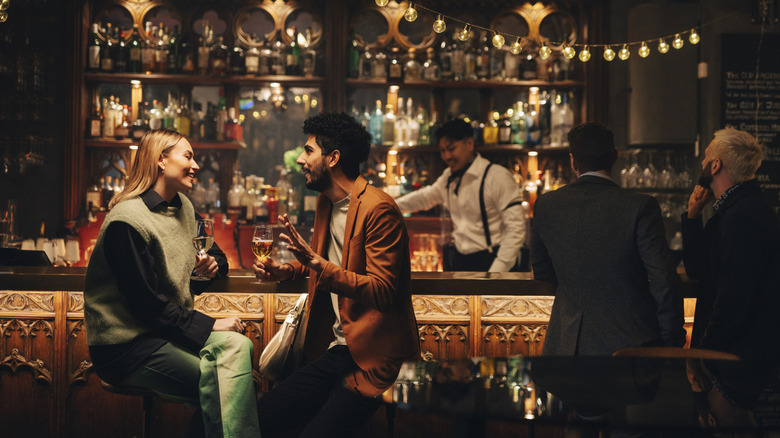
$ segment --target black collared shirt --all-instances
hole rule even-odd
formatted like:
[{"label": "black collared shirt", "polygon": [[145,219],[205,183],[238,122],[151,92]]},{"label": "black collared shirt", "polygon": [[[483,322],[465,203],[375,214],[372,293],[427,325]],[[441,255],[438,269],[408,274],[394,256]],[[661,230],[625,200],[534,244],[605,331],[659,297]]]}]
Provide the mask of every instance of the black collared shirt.
[{"label": "black collared shirt", "polygon": [[[149,326],[152,330],[127,343],[89,347],[89,351],[96,373],[104,380],[113,384],[119,383],[155,351],[168,341],[196,353],[202,347],[213,329],[214,319],[200,312],[187,309],[172,303],[163,295],[158,292],[158,277],[155,268],[155,260],[146,243],[138,232],[125,222],[112,222],[105,231],[103,248],[107,262],[116,279],[119,291],[126,296],[129,311],[141,321]],[[151,211],[170,206],[181,208],[182,202],[178,194],[168,203],[156,192],[150,189],[139,196]],[[215,258],[219,267],[216,279],[228,275],[228,260],[215,242],[208,254]],[[212,281],[191,281],[190,288],[195,295],[203,292]]]}]

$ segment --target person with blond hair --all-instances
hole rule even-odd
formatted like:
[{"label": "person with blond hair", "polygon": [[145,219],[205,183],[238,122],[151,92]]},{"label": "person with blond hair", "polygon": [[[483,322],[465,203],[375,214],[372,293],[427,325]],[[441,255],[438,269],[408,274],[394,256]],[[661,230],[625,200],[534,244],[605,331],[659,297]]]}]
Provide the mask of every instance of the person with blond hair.
[{"label": "person with blond hair", "polygon": [[228,264],[223,253],[215,243],[203,258],[198,256],[192,244],[199,216],[182,192],[191,189],[198,167],[191,144],[179,133],[167,130],[154,130],[146,133],[142,138],[124,190],[113,198],[88,265],[84,288],[86,332],[90,355],[97,375],[110,384],[146,387],[164,397],[199,409],[188,426],[188,436],[204,434],[209,437],[238,437],[259,436],[251,361],[254,344],[242,334],[246,325],[237,317],[215,319],[193,309],[193,295],[204,291],[211,281],[191,280],[192,272],[211,279],[227,276]]},{"label": "person with blond hair", "polygon": [[[732,413],[752,409],[760,393],[775,377],[780,367],[780,309],[780,226],[773,210],[765,200],[755,175],[765,155],[758,140],[749,133],[730,128],[715,131],[714,138],[706,149],[699,181],[688,201],[688,210],[682,217],[684,250],[683,258],[687,275],[699,281],[691,346],[733,353],[742,359],[737,363],[707,364],[706,371],[702,364],[689,364],[689,376],[695,392],[709,392],[709,399],[722,399],[728,402],[723,404],[733,406]],[[702,218],[705,206],[713,200],[712,213],[705,226]]]}]

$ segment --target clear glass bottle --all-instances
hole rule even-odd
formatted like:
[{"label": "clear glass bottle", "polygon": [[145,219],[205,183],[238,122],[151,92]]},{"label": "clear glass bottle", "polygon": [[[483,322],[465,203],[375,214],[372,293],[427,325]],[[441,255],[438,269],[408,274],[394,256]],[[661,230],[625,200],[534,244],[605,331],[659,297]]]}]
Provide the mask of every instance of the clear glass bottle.
[{"label": "clear glass bottle", "polygon": [[141,60],[143,43],[140,34],[138,25],[136,22],[133,26],[133,31],[128,47],[128,66],[127,71],[131,73],[140,73],[142,70],[142,65]]},{"label": "clear glass bottle", "polygon": [[290,44],[288,45],[285,60],[285,75],[299,76],[302,75],[300,46],[298,42],[299,34],[294,26],[292,28],[292,35]]},{"label": "clear glass bottle", "polygon": [[169,37],[165,31],[164,24],[161,22],[157,29],[157,37],[154,57],[155,71],[159,73],[167,73],[167,64],[168,42]]},{"label": "clear glass bottle", "polygon": [[375,79],[385,79],[387,76],[387,56],[383,51],[378,51],[374,57],[372,65],[373,77]]},{"label": "clear glass bottle", "polygon": [[210,58],[212,39],[213,35],[209,23],[205,20],[203,31],[199,39],[197,55],[197,73],[201,75],[207,75],[211,64]]},{"label": "clear glass bottle", "polygon": [[393,146],[395,143],[395,126],[396,118],[391,104],[387,104],[385,108],[385,113],[383,117],[382,136],[382,145],[387,146]]},{"label": "clear glass bottle", "polygon": [[155,46],[152,40],[152,23],[147,21],[145,24],[145,37],[142,49],[141,50],[141,54],[142,72],[153,72],[155,68],[154,67],[154,60]]},{"label": "clear glass bottle", "polygon": [[100,71],[104,73],[108,73],[113,72],[114,68],[113,66],[114,52],[114,44],[110,22],[106,28],[105,37],[105,41],[102,42],[100,53]]},{"label": "clear glass bottle", "polygon": [[101,61],[100,59],[102,43],[99,33],[99,23],[92,23],[92,32],[88,47],[87,66],[88,70],[96,72],[101,70]]},{"label": "clear glass bottle", "polygon": [[448,33],[444,33],[443,38],[440,44],[439,56],[441,71],[441,78],[445,80],[449,80],[453,79],[453,43]]},{"label": "clear glass bottle", "polygon": [[152,130],[161,129],[163,126],[163,109],[161,105],[157,100],[153,100],[152,105],[149,111],[149,128]]},{"label": "clear glass bottle", "polygon": [[301,59],[303,75],[309,77],[316,75],[317,65],[317,52],[311,45],[311,28],[306,28],[305,41],[302,47]]},{"label": "clear glass bottle", "polygon": [[363,79],[371,79],[373,74],[372,70],[373,56],[368,47],[367,44],[360,58],[359,71],[359,77]]},{"label": "clear glass bottle", "polygon": [[228,62],[228,49],[224,42],[223,36],[218,36],[216,44],[212,46],[209,54],[210,58],[210,74],[216,76],[225,76],[227,72]]},{"label": "clear glass bottle", "polygon": [[260,51],[258,45],[254,45],[256,40],[254,34],[250,41],[250,45],[245,51],[244,64],[245,62],[245,73],[248,75],[256,76],[259,74],[260,62]]},{"label": "clear glass bottle", "polygon": [[414,48],[409,48],[405,63],[404,64],[404,74],[405,80],[422,80],[422,66],[416,58],[416,52]]},{"label": "clear glass bottle", "polygon": [[375,110],[371,113],[369,121],[369,131],[371,135],[372,139],[372,144],[377,145],[383,144],[382,143],[383,117],[381,100],[376,100],[375,105]]},{"label": "clear glass bottle", "polygon": [[490,78],[490,65],[491,45],[489,41],[487,32],[483,32],[477,49],[476,60],[476,74],[479,79],[486,79]]},{"label": "clear glass bottle", "polygon": [[526,145],[528,137],[528,126],[523,107],[523,101],[518,101],[515,105],[510,124],[511,128],[511,143],[522,146]]},{"label": "clear glass bottle", "polygon": [[179,29],[178,25],[174,25],[174,27],[168,38],[167,53],[166,52],[167,73],[172,74],[177,74],[181,72],[181,65],[180,63],[181,59],[180,55],[181,41],[181,37],[179,34]]},{"label": "clear glass bottle", "polygon": [[400,51],[398,47],[392,47],[387,66],[387,77],[389,81],[399,82],[404,80],[404,71],[402,61],[400,57]]},{"label": "clear glass bottle", "polygon": [[394,126],[394,144],[401,146],[408,146],[409,130],[409,119],[405,111],[404,99],[400,97],[398,99],[398,114],[397,114]]},{"label": "clear glass bottle", "polygon": [[282,31],[278,30],[272,44],[271,59],[270,65],[271,67],[271,75],[285,75],[285,58],[283,54],[285,50],[285,45],[282,39],[281,32]]},{"label": "clear glass bottle", "polygon": [[[115,49],[114,56],[114,72],[120,73],[124,73],[128,71],[129,48],[126,42],[125,37],[125,31],[118,31],[118,38]],[[117,35],[118,28],[115,28],[115,35]]]},{"label": "clear glass bottle", "polygon": [[433,47],[429,47],[426,51],[427,58],[423,65],[423,79],[430,81],[437,81],[441,79],[441,69],[437,60],[435,56],[435,51]]},{"label": "clear glass bottle", "polygon": [[421,145],[426,146],[431,144],[430,129],[430,123],[427,112],[421,104],[418,108],[417,114],[415,117],[419,127],[418,144]]},{"label": "clear glass bottle", "polygon": [[245,53],[243,49],[239,46],[235,45],[230,52],[229,61],[229,70],[231,75],[243,75],[247,73],[245,58]]}]

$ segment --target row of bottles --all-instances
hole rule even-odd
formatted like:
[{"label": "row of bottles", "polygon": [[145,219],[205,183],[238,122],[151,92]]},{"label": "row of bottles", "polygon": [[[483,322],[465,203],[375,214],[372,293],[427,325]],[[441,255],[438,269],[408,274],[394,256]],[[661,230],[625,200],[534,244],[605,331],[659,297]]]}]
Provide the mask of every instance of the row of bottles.
[{"label": "row of bottles", "polygon": [[237,45],[229,48],[223,36],[215,36],[213,29],[206,21],[202,34],[187,38],[179,34],[178,25],[171,30],[162,23],[156,26],[146,21],[143,36],[136,23],[131,31],[122,30],[108,22],[104,29],[97,23],[92,23],[92,34],[88,47],[88,71],[108,73],[137,73],[192,74],[220,76],[233,75],[278,75],[313,76],[316,71],[316,52],[310,45],[312,36],[309,28],[303,34],[293,27],[287,31],[291,38],[290,44],[283,43],[281,31],[277,31],[270,40],[253,35],[249,44],[244,47]]},{"label": "row of bottles", "polygon": [[265,178],[252,175],[243,178],[240,171],[235,171],[233,178],[233,183],[227,195],[227,214],[240,223],[264,223],[273,224],[277,223],[277,216],[287,214],[291,223],[295,225],[313,225],[316,202],[316,193],[300,188],[291,182],[291,178],[283,170],[280,178],[275,186],[265,184]]},{"label": "row of bottles", "polygon": [[86,205],[88,214],[100,211],[106,211],[109,203],[114,196],[124,190],[125,184],[125,179],[118,177],[114,178],[110,174],[94,182],[87,190],[86,195]]},{"label": "row of bottles", "polygon": [[406,146],[429,145],[431,141],[432,128],[436,123],[436,112],[431,118],[423,105],[415,106],[412,98],[405,99],[399,96],[396,106],[388,104],[383,107],[380,100],[376,100],[374,110],[369,112],[368,107],[363,107],[362,111],[358,112],[353,110],[354,117],[365,127],[372,137],[372,144],[388,146]]},{"label": "row of bottles", "polygon": [[120,103],[118,98],[112,96],[102,99],[102,105],[98,95],[93,106],[93,110],[88,120],[87,137],[94,139],[100,138],[121,140],[128,138],[138,142],[145,132],[151,129],[167,129],[176,130],[192,141],[243,141],[243,132],[242,117],[234,107],[227,108],[224,93],[220,89],[220,97],[217,104],[207,103],[207,110],[203,113],[201,103],[195,101],[191,110],[185,95],[175,99],[169,92],[167,103],[154,99],[151,103],[143,102],[134,121],[132,107]]},{"label": "row of bottles", "polygon": [[482,32],[480,38],[471,38],[464,42],[445,33],[441,34],[434,45],[426,49],[424,56],[420,56],[414,48],[410,48],[405,55],[397,46],[373,51],[366,45],[361,49],[360,44],[354,34],[350,34],[350,42],[347,59],[348,77],[366,79],[385,79],[391,82],[413,81],[464,80],[529,80],[558,81],[572,79],[574,73],[573,62],[565,57],[541,59],[534,53],[528,52],[512,53],[507,45],[499,49],[490,44],[487,32]]}]

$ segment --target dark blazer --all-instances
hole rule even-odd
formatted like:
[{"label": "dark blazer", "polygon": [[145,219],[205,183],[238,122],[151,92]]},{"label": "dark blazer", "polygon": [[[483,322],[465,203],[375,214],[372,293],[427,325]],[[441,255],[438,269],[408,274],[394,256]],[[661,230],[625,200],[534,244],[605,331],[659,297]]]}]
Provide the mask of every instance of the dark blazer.
[{"label": "dark blazer", "polygon": [[[350,353],[362,372],[347,376],[347,387],[367,396],[374,396],[381,393],[393,383],[404,360],[419,359],[419,339],[416,320],[411,301],[409,240],[402,214],[391,197],[382,191],[368,184],[364,178],[358,177],[352,191],[347,215],[341,264],[327,262],[322,272],[309,278],[308,320],[304,348],[306,356],[312,359],[324,353],[333,338],[332,328],[335,319],[330,296],[331,291],[339,295],[338,304],[344,333]],[[332,203],[326,196],[319,195],[312,241],[312,250],[327,258],[327,243]],[[298,276],[304,273],[302,266],[297,262],[292,263]]]},{"label": "dark blazer", "polygon": [[729,352],[740,356],[743,367],[740,373],[729,378],[741,380],[738,388],[742,395],[734,393],[728,394],[744,406],[749,406],[768,380],[773,377],[780,363],[780,270],[780,226],[774,213],[762,196],[758,182],[752,179],[735,189],[703,227],[702,218],[688,219],[687,213],[683,215],[684,262],[687,275],[699,281],[692,342],[693,346]]},{"label": "dark blazer", "polygon": [[587,175],[558,190],[541,195],[534,206],[534,224],[532,232],[532,262],[535,279],[557,283],[556,295],[544,343],[543,354],[558,355],[609,355],[623,348],[656,345],[683,346],[685,342],[683,323],[683,301],[678,289],[679,281],[666,238],[659,205],[653,197],[623,189],[609,179]]}]

